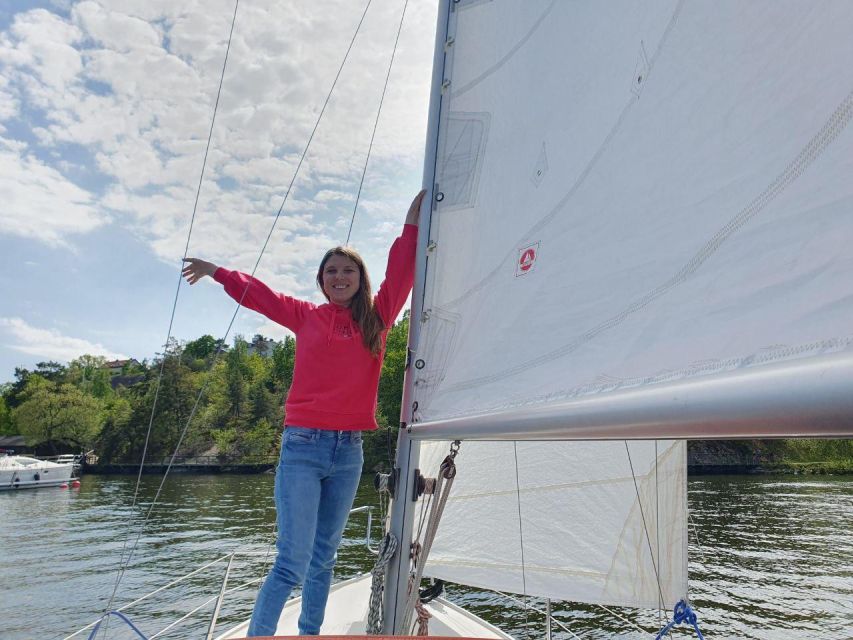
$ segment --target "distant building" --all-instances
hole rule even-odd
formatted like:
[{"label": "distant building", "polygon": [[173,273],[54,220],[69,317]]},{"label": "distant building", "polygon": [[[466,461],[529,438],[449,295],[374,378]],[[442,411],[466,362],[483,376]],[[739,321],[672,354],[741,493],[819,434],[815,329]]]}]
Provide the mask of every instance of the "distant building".
[{"label": "distant building", "polygon": [[0,456],[13,453],[18,454],[30,454],[34,452],[33,447],[27,445],[24,436],[20,435],[15,435],[13,436],[0,436]]},{"label": "distant building", "polygon": [[249,343],[247,351],[249,355],[257,354],[263,357],[267,357],[271,356],[276,343],[274,340],[266,338],[260,335],[256,335],[250,343]]},{"label": "distant building", "polygon": [[130,366],[137,367],[141,366],[139,362],[133,358],[128,359],[107,361],[102,368],[108,369],[111,375],[119,375],[126,369],[124,368]]}]

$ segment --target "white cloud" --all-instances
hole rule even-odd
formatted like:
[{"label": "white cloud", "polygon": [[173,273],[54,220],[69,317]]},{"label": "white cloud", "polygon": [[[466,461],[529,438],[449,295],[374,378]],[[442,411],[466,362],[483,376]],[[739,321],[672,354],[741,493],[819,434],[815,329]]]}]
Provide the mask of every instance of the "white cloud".
[{"label": "white cloud", "polygon": [[[0,34],[0,134],[14,120],[31,123],[43,158],[54,152],[57,160],[47,164],[8,146],[0,157],[0,233],[15,233],[57,246],[70,234],[89,232],[108,219],[133,231],[163,261],[175,263],[182,253],[195,196],[234,5],[232,0],[88,0],[72,4],[68,19],[41,9],[14,14],[10,29]],[[340,0],[285,1],[240,5],[191,245],[195,254],[243,270],[253,267],[362,11],[363,4]],[[327,247],[343,243],[402,6],[397,0],[374,0],[261,265],[265,277],[295,293],[310,292],[314,266]],[[410,3],[373,150],[352,241],[362,246],[376,244],[376,255],[383,253],[402,221],[423,150],[436,2]],[[68,147],[83,149],[96,162],[86,169],[99,176],[103,189],[89,193],[68,179],[74,167],[63,155]]]},{"label": "white cloud", "polygon": [[23,153],[24,149],[21,143],[4,145],[0,138],[0,223],[0,232],[39,240],[53,246],[68,245],[68,235],[85,233],[105,223],[107,217],[94,206],[92,195],[69,181],[56,170],[36,159]]},{"label": "white cloud", "polygon": [[89,342],[85,340],[63,335],[55,329],[43,329],[32,326],[22,319],[16,317],[10,318],[0,317],[0,328],[15,341],[4,345],[12,349],[35,356],[48,359],[67,362],[85,354],[117,359],[128,357],[113,351],[99,344]]}]

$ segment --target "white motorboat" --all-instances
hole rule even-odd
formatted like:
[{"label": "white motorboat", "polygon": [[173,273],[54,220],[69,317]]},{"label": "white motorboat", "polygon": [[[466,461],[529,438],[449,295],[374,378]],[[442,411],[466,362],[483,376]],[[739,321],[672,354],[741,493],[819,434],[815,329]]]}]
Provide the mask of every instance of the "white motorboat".
[{"label": "white motorboat", "polygon": [[70,481],[74,466],[74,462],[54,462],[23,456],[5,456],[0,458],[0,490],[7,490],[53,486],[58,486]]}]

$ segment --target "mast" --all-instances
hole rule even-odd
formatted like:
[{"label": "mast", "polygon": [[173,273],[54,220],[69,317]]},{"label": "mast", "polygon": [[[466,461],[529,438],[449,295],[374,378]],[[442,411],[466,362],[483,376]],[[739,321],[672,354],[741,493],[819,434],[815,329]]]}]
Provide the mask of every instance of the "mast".
[{"label": "mast", "polygon": [[[415,503],[411,499],[414,467],[409,464],[417,461],[419,454],[419,442],[411,439],[405,426],[410,424],[412,416],[413,377],[407,361],[401,410],[401,428],[398,435],[396,467],[396,483],[391,510],[390,531],[399,542],[396,554],[388,564],[385,583],[383,632],[387,634],[406,633],[401,627],[405,616],[409,567],[409,552],[411,545]],[[450,0],[440,0],[438,10],[424,165],[423,186],[427,191],[424,201],[430,205],[422,208],[419,224],[415,279],[412,297],[408,344],[409,362],[416,351],[420,332],[427,264],[427,249],[432,211],[434,207],[434,190],[438,140],[449,16],[452,4]]]}]

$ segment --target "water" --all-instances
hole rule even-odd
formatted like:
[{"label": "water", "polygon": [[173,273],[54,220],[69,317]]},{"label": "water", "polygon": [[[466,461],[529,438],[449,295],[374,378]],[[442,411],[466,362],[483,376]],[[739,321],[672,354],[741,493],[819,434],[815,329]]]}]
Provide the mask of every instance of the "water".
[{"label": "water", "polygon": [[[691,535],[691,597],[706,638],[782,639],[798,637],[829,640],[853,639],[853,478],[741,477],[722,476],[690,479]],[[4,640],[62,638],[96,619],[111,597],[130,515],[136,477],[87,475],[77,490],[46,489],[0,493],[0,637]],[[250,476],[175,475],[167,481],[120,586],[114,609],[238,547],[256,549],[262,555],[238,558],[228,583],[232,588],[262,576],[273,531],[272,474]],[[225,567],[223,562],[130,611],[131,618],[149,636],[218,593]],[[554,603],[555,614],[572,632],[583,638],[649,638],[632,624],[653,633],[658,627],[657,613]],[[542,615],[512,605],[505,597],[473,589],[451,586],[447,596],[521,640],[544,638]],[[365,514],[352,517],[339,558],[337,577],[344,578],[369,570],[374,558],[364,549]],[[257,584],[228,595],[218,631],[249,616]],[[212,608],[212,603],[162,637],[169,638],[204,638]],[[144,477],[139,500],[146,506],[158,490],[159,478]],[[377,504],[371,481],[364,479],[356,504]],[[111,624],[110,638],[133,637],[123,626]],[[555,628],[554,638],[571,638],[570,634]],[[684,631],[674,637],[690,637]]]}]

